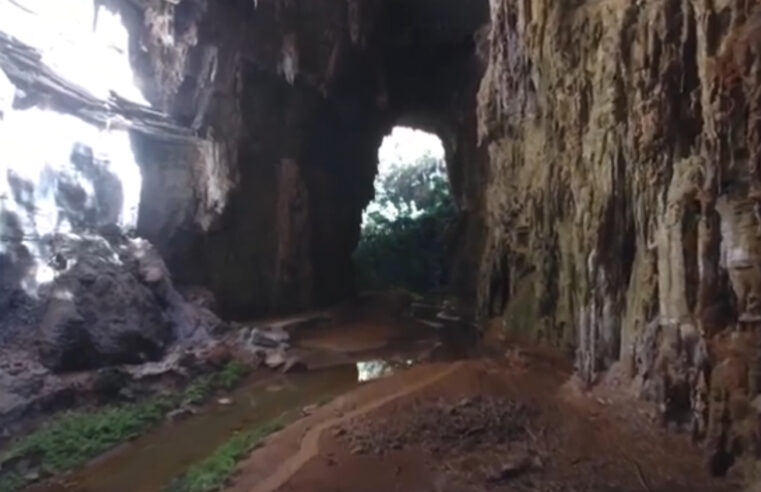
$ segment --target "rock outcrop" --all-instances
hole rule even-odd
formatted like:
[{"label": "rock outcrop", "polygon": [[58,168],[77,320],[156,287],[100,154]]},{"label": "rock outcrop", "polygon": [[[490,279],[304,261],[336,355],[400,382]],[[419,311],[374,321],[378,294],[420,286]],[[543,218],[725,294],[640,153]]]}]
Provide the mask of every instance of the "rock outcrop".
[{"label": "rock outcrop", "polygon": [[661,1],[571,2],[492,0],[489,64],[479,94],[479,139],[488,149],[489,161],[477,171],[486,181],[479,213],[486,225],[477,291],[482,313],[505,314],[504,325],[534,333],[538,338],[575,348],[578,374],[591,383],[619,360],[637,381],[643,395],[659,403],[664,421],[690,425],[696,437],[709,441],[711,471],[721,475],[742,454],[757,448],[757,411],[750,405],[758,395],[759,245],[759,108],[761,89],[761,7],[756,1]]}]

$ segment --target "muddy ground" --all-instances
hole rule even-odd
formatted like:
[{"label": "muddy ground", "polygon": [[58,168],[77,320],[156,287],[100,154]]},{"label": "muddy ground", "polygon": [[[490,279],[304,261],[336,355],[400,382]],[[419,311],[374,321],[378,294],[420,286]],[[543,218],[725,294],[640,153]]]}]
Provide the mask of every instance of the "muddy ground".
[{"label": "muddy ground", "polygon": [[571,369],[559,354],[539,349],[512,350],[505,357],[417,366],[409,370],[363,386],[270,438],[264,447],[256,451],[241,466],[230,491],[239,492],[428,492],[525,491],[556,492],[683,492],[703,491],[727,492],[741,489],[732,478],[710,478],[699,450],[682,435],[676,435],[658,427],[647,404],[635,401],[621,389],[609,388],[586,394],[570,379]]}]

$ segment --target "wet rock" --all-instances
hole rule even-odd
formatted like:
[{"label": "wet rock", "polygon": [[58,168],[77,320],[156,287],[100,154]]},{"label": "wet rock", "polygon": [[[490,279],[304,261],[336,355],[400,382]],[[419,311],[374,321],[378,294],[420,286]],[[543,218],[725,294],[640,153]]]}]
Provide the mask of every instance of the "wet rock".
[{"label": "wet rock", "polygon": [[285,365],[288,359],[283,351],[272,351],[266,355],[265,362],[266,366],[272,369],[276,369],[281,367]]},{"label": "wet rock", "polygon": [[285,361],[282,367],[282,372],[286,373],[299,372],[303,372],[309,369],[307,366],[299,357],[289,356]]},{"label": "wet rock", "polygon": [[[249,337],[249,342],[257,347],[270,348],[277,348],[281,345],[282,341],[278,339],[278,334],[268,331],[266,332],[258,328],[252,328]],[[288,340],[287,333],[283,342]]]},{"label": "wet rock", "polygon": [[167,421],[176,421],[184,419],[197,414],[197,409],[187,406],[186,407],[182,407],[174,410],[168,413],[166,417]]}]

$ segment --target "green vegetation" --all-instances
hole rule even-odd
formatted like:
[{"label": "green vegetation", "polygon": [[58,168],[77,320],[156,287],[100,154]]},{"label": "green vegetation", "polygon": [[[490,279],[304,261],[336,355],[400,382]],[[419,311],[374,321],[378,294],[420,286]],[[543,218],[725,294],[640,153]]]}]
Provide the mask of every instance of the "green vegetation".
[{"label": "green vegetation", "polygon": [[163,419],[167,412],[174,408],[201,403],[218,390],[230,390],[249,372],[244,365],[234,361],[215,373],[204,375],[196,379],[182,393],[156,396],[142,402],[109,406],[89,411],[79,410],[62,413],[32,433],[18,440],[4,453],[0,455],[0,492],[16,491],[32,480],[19,474],[14,465],[17,460],[26,460],[39,467],[42,475],[56,474],[77,467],[122,442],[132,439]]},{"label": "green vegetation", "polygon": [[244,365],[236,361],[231,361],[220,370],[218,372],[201,376],[197,378],[187,386],[182,395],[180,402],[182,406],[195,405],[204,401],[213,393],[219,390],[229,390],[236,386],[248,373],[249,369]]},{"label": "green vegetation", "polygon": [[366,213],[360,241],[354,255],[360,287],[367,290],[376,290],[401,287],[420,292],[429,291],[441,286],[447,279],[447,254],[445,237],[456,214],[454,203],[450,195],[444,162],[429,154],[425,154],[412,165],[396,165],[387,173],[376,178],[376,197]]},{"label": "green vegetation", "polygon": [[249,368],[239,362],[233,360],[226,365],[221,371],[215,374],[215,385],[222,389],[229,390],[236,386],[249,372]]},{"label": "green vegetation", "polygon": [[[42,472],[46,474],[60,473],[78,466],[119,443],[134,437],[161,420],[166,412],[174,406],[171,398],[155,397],[143,402],[102,408],[95,412],[81,411],[71,411],[63,413],[34,432],[14,443],[0,458],[0,467],[19,459],[28,458],[39,461]],[[3,473],[0,479],[0,491],[15,490],[28,481],[15,472]]]},{"label": "green vegetation", "polygon": [[266,437],[282,428],[285,421],[285,417],[279,417],[251,430],[235,435],[219,448],[207,459],[193,466],[181,477],[168,487],[168,492],[211,492],[221,490],[231,476],[238,462],[250,453],[249,452],[261,444]]},{"label": "green vegetation", "polygon": [[27,482],[20,474],[14,472],[7,474],[0,477],[0,492],[16,492],[22,489]]}]

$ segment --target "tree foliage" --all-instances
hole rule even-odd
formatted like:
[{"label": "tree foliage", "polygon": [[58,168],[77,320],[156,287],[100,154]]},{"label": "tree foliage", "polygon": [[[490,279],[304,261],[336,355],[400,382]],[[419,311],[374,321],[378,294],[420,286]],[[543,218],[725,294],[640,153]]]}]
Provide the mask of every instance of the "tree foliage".
[{"label": "tree foliage", "polygon": [[354,254],[360,288],[368,290],[402,287],[418,291],[427,291],[440,286],[446,281],[447,269],[446,233],[456,211],[449,189],[444,162],[428,153],[423,155],[412,165],[397,164],[376,179],[376,198],[366,210],[360,242]]}]

